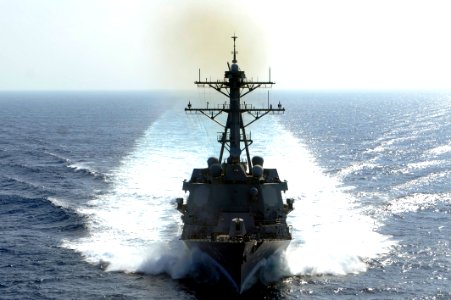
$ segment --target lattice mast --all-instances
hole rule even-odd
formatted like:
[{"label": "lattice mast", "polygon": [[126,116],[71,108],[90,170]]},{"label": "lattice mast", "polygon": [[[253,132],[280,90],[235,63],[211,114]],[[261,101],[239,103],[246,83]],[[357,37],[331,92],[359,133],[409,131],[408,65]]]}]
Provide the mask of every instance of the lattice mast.
[{"label": "lattice mast", "polygon": [[[219,161],[223,161],[224,150],[228,150],[230,155],[227,161],[229,163],[240,163],[242,150],[245,150],[249,171],[251,168],[251,163],[249,147],[252,143],[251,137],[246,135],[245,128],[257,120],[269,113],[283,113],[285,110],[280,103],[274,109],[268,102],[268,107],[264,108],[254,108],[251,104],[241,104],[241,98],[258,88],[263,87],[267,88],[276,83],[271,81],[270,77],[268,81],[246,81],[245,71],[241,71],[237,63],[237,59],[236,42],[237,36],[230,37],[233,39],[233,58],[231,66],[228,62],[228,70],[225,71],[224,80],[220,81],[201,81],[199,72],[199,80],[194,83],[199,87],[210,87],[229,98],[229,104],[222,104],[215,108],[198,108],[193,108],[190,101],[185,109],[188,112],[199,112],[205,115],[223,127],[225,130],[218,135],[218,141],[221,145]],[[223,113],[227,113],[227,120],[225,125],[219,122],[216,118]],[[253,119],[244,125],[242,114],[247,112]]]}]

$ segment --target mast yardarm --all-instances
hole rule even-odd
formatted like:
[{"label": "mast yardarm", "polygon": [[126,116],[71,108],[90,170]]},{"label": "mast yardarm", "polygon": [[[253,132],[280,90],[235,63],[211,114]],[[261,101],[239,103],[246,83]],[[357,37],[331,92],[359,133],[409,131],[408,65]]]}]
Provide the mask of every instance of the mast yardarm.
[{"label": "mast yardarm", "polygon": [[[236,44],[237,36],[230,37],[233,39],[233,58],[231,66],[228,62],[229,68],[225,72],[223,81],[199,81],[194,82],[200,87],[210,87],[229,98],[229,104],[222,104],[215,108],[205,107],[207,108],[193,108],[190,102],[184,110],[188,112],[199,112],[205,115],[223,127],[225,130],[218,135],[218,141],[221,145],[219,161],[223,161],[224,149],[230,153],[228,160],[229,163],[240,163],[241,152],[245,150],[249,171],[251,168],[251,163],[249,147],[252,143],[251,138],[247,136],[245,128],[257,120],[269,113],[282,113],[286,110],[279,104],[276,109],[269,105],[265,108],[255,108],[249,104],[241,104],[241,98],[260,87],[269,88],[276,82],[269,81],[247,81],[244,71],[241,71],[237,63],[237,57]],[[223,113],[227,113],[227,119],[226,124],[222,124],[215,118]],[[244,125],[242,114],[247,112],[253,119]]]}]

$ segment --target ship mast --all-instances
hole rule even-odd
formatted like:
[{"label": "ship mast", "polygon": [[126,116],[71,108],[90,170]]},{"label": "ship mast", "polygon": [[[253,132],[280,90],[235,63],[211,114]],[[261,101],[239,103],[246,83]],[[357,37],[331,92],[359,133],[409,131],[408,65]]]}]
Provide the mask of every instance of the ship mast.
[{"label": "ship mast", "polygon": [[[269,88],[275,83],[270,80],[266,81],[246,81],[245,71],[241,71],[237,63],[237,59],[236,42],[237,36],[230,37],[233,39],[233,57],[232,64],[227,63],[229,68],[225,73],[223,81],[201,81],[199,76],[199,80],[194,82],[200,87],[210,87],[229,98],[229,104],[222,104],[215,108],[193,108],[190,101],[185,109],[188,112],[199,112],[205,115],[223,127],[224,131],[218,135],[218,141],[221,145],[219,160],[221,162],[224,154],[224,150],[227,149],[230,155],[227,161],[229,163],[240,163],[241,152],[245,150],[249,170],[252,169],[249,148],[252,143],[252,139],[246,135],[245,128],[257,120],[269,113],[282,113],[286,110],[279,103],[275,109],[270,105],[266,108],[255,108],[249,104],[241,104],[241,98],[258,88],[262,87]],[[221,124],[216,118],[223,113],[227,113],[227,119],[226,124]],[[247,113],[254,119],[244,125],[242,114]]]}]

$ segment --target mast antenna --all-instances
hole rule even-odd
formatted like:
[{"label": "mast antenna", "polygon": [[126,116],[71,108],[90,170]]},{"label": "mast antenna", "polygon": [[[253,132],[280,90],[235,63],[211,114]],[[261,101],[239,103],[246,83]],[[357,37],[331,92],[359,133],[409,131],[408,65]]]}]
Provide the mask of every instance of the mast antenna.
[{"label": "mast antenna", "polygon": [[[203,81],[199,80],[194,83],[201,87],[210,87],[228,98],[229,102],[217,107],[212,107],[207,102],[207,107],[201,108],[193,108],[189,102],[185,111],[190,112],[199,112],[215,122],[225,129],[218,136],[218,141],[221,145],[219,160],[222,163],[224,151],[228,151],[230,155],[226,160],[235,163],[240,162],[241,153],[245,150],[248,170],[252,170],[252,163],[249,150],[249,146],[254,142],[246,132],[246,127],[270,113],[283,113],[285,110],[279,102],[277,108],[273,108],[269,101],[270,96],[268,91],[268,107],[264,108],[255,108],[251,105],[245,103],[241,104],[241,98],[261,87],[270,87],[275,83],[270,80],[268,81],[253,81],[247,81],[244,71],[240,70],[237,64],[236,35],[231,36],[233,40],[233,63],[228,65],[228,69],[224,73],[224,79],[213,81],[207,78]],[[216,118],[223,113],[227,114],[227,120],[224,124]],[[245,123],[242,115],[245,113],[251,116],[251,120]],[[271,71],[269,71],[269,79],[271,79]]]},{"label": "mast antenna", "polygon": [[237,53],[236,50],[236,39],[238,38],[234,33],[234,36],[230,37],[233,39],[234,43],[233,55],[233,59],[232,61],[233,63],[237,63],[236,54]]}]

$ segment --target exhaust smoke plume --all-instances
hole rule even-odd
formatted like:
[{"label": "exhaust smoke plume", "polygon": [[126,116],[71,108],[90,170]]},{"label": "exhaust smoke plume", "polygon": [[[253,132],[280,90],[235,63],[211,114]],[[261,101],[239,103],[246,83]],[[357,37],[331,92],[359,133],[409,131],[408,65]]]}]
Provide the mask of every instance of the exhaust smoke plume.
[{"label": "exhaust smoke plume", "polygon": [[158,60],[161,65],[159,69],[164,82],[165,88],[170,88],[171,83],[182,87],[193,88],[192,82],[198,79],[198,69],[201,68],[201,79],[222,79],[227,66],[227,61],[231,62],[232,58],[233,43],[230,37],[234,34],[238,35],[237,46],[238,54],[237,58],[241,69],[245,70],[249,79],[258,77],[266,79],[269,65],[267,58],[269,56],[263,30],[247,12],[247,8],[234,2],[219,1],[204,3],[190,1],[182,5],[168,5],[161,10],[162,14],[157,36],[155,43],[158,50]]}]

